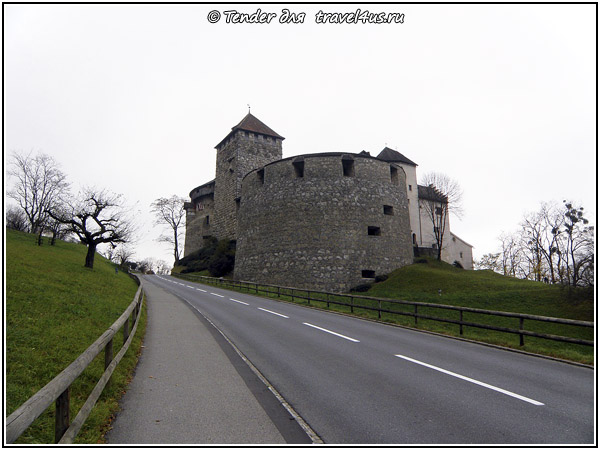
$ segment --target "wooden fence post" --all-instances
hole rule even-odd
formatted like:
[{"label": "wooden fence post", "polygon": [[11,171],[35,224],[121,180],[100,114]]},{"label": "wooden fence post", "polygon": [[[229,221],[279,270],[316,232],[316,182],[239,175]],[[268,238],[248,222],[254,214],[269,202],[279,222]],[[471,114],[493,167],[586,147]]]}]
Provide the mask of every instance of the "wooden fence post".
[{"label": "wooden fence post", "polygon": [[123,343],[125,344],[129,336],[129,318],[128,318],[124,321],[123,328]]},{"label": "wooden fence post", "polygon": [[381,300],[378,300],[378,318],[381,319]]},{"label": "wooden fence post", "polygon": [[418,305],[415,304],[414,307],[414,322],[416,326],[418,323]]},{"label": "wooden fence post", "polygon": [[460,310],[460,320],[459,318],[460,324],[460,334],[462,337],[463,333],[463,312],[464,311]]},{"label": "wooden fence post", "polygon": [[55,443],[58,443],[68,428],[70,423],[70,386],[55,400]]},{"label": "wooden fence post", "polygon": [[[105,357],[104,370],[106,370],[113,359],[113,339],[112,339],[106,344],[105,349]],[[107,384],[107,386],[110,381],[110,378]]]},{"label": "wooden fence post", "polygon": [[[524,328],[524,318],[520,317],[522,318],[519,318],[519,330],[522,331]],[[519,334],[520,342],[520,346],[524,346],[524,335],[521,333]]]},{"label": "wooden fence post", "polygon": [[352,314],[354,311],[354,297],[352,296],[350,298],[351,302],[350,309]]}]

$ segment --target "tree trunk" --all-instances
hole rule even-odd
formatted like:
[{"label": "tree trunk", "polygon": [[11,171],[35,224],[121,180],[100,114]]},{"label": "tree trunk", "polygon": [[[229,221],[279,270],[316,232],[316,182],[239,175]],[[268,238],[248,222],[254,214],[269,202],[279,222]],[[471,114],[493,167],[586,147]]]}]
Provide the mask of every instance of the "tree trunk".
[{"label": "tree trunk", "polygon": [[178,265],[179,259],[179,253],[178,242],[177,229],[174,229],[174,258],[175,260],[174,265]]},{"label": "tree trunk", "polygon": [[89,244],[88,247],[87,255],[86,256],[85,267],[92,269],[93,269],[94,259],[96,251],[96,245],[94,244]]}]

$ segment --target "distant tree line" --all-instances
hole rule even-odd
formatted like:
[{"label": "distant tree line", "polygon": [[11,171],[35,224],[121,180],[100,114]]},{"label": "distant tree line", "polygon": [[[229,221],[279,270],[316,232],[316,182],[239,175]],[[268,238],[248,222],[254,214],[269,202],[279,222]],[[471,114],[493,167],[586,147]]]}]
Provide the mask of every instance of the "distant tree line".
[{"label": "distant tree line", "polygon": [[564,200],[561,205],[555,202],[543,203],[538,211],[526,214],[522,220],[517,231],[500,235],[500,251],[487,254],[474,263],[477,269],[489,269],[508,276],[573,286],[594,286],[594,257],[595,253],[594,240],[595,229],[584,215],[584,208],[575,206],[572,202]]},{"label": "distant tree line", "polygon": [[50,156],[40,153],[36,155],[13,153],[8,173],[14,181],[12,189],[7,192],[8,196],[16,201],[18,205],[6,209],[6,227],[36,234],[38,246],[42,244],[42,236],[49,233],[53,245],[57,237],[63,239],[68,236],[73,236],[88,247],[85,263],[85,267],[93,268],[95,254],[99,245],[106,244],[114,248],[118,245],[132,242],[136,229],[122,196],[97,187],[83,187],[76,194],[72,193],[66,176],[61,170],[58,162]]}]

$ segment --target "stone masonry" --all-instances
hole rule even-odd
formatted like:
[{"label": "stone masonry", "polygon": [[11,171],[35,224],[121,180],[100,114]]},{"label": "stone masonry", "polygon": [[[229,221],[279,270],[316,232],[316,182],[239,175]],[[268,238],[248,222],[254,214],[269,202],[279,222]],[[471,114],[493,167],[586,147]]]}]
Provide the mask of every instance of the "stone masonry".
[{"label": "stone masonry", "polygon": [[229,238],[235,241],[237,230],[237,211],[241,190],[242,178],[250,171],[282,158],[282,142],[283,138],[249,114],[216,146],[217,152],[216,173],[214,199],[216,206],[213,227],[215,236],[219,239]]},{"label": "stone masonry", "polygon": [[367,153],[330,153],[310,154],[282,159],[282,137],[249,113],[217,146],[216,176],[214,180],[190,191],[191,202],[186,203],[187,216],[185,254],[189,254],[201,248],[209,236],[237,240],[234,278],[241,280],[340,292],[411,263],[413,259],[413,246],[409,211],[408,184],[416,183],[416,178],[407,184],[407,176],[402,164],[385,157],[390,151],[374,158]]},{"label": "stone masonry", "polygon": [[337,153],[307,155],[278,161],[248,174],[242,182],[242,197],[239,214],[235,272],[236,279],[340,292],[412,262],[412,253],[404,171],[388,163],[369,156]]}]

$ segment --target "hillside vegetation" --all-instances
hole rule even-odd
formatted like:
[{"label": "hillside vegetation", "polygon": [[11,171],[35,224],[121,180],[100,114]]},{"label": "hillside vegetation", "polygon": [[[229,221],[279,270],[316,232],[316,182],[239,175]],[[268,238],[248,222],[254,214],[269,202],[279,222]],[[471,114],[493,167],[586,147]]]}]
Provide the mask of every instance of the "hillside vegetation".
[{"label": "hillside vegetation", "polygon": [[[57,375],[74,360],[108,328],[124,311],[133,299],[137,289],[136,283],[124,272],[115,273],[114,265],[98,255],[93,271],[84,267],[86,246],[58,241],[53,245],[36,246],[36,236],[7,229],[6,236],[6,410],[7,416]],[[135,365],[145,324],[144,314],[132,345],[114,373],[110,383],[76,441],[82,443],[96,443],[100,439],[102,427],[117,408],[116,398],[123,390],[129,373]],[[75,416],[103,371],[104,356],[102,352],[72,386],[71,399],[71,418]],[[21,437],[16,443],[53,443],[54,408],[50,407]],[[116,337],[114,354],[120,349],[123,340]]]},{"label": "hillside vegetation", "polygon": [[372,285],[363,295],[451,305],[565,318],[590,321],[594,320],[593,290],[580,288],[575,289],[564,286],[547,284],[504,276],[488,270],[464,270],[434,259],[421,258],[415,263],[392,272],[386,280]]}]

